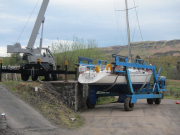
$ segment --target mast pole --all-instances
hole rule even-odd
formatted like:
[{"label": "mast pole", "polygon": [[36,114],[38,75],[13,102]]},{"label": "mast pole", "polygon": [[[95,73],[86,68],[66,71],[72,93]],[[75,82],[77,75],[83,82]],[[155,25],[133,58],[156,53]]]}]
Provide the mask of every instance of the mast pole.
[{"label": "mast pole", "polygon": [[131,50],[130,37],[129,23],[128,18],[128,11],[127,0],[125,0],[126,12],[126,16],[127,30],[128,42],[129,54],[128,59],[130,64],[132,62],[131,55]]}]

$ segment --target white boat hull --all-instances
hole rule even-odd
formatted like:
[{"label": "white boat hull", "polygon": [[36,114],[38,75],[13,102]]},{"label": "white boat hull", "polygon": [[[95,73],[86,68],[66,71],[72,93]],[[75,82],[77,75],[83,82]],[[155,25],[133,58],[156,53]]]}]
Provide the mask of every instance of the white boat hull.
[{"label": "white boat hull", "polygon": [[[88,83],[90,85],[100,85],[98,84],[104,85],[113,84],[115,82],[117,75],[113,74],[110,74],[110,72],[106,73],[108,72],[99,72],[101,73],[91,72],[93,71],[89,72],[88,71],[84,73],[79,75],[78,81],[81,83],[86,84]],[[148,83],[151,77],[152,73],[144,72],[145,73],[141,72],[130,72],[130,76],[132,84],[139,84]],[[126,77],[122,75],[119,75],[117,79],[116,84],[127,84]]]}]

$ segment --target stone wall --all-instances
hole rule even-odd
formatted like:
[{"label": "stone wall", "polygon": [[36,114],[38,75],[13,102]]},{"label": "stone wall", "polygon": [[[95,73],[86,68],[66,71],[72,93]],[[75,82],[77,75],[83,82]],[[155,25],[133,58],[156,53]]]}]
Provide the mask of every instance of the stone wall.
[{"label": "stone wall", "polygon": [[70,108],[75,111],[78,111],[86,107],[86,100],[88,92],[88,87],[89,86],[78,83],[78,81],[70,81],[66,82],[62,81],[56,81],[54,82],[50,82],[50,83],[61,96],[63,99],[64,104],[65,104]]}]

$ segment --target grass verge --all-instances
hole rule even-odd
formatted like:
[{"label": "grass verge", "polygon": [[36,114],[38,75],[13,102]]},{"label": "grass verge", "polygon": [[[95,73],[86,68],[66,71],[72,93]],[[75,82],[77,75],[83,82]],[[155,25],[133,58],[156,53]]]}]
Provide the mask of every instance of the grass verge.
[{"label": "grass verge", "polygon": [[180,101],[180,80],[175,80],[167,79],[166,82],[167,92],[164,93],[164,98],[171,99],[179,99]]},{"label": "grass verge", "polygon": [[[28,103],[35,108],[44,116],[54,124],[68,128],[74,129],[79,127],[83,124],[84,120],[80,116],[70,109],[63,104],[59,98],[54,95],[51,94],[50,91],[44,88],[43,85],[38,82],[21,82],[13,81],[10,81],[6,82],[1,82],[1,84],[7,86],[10,90]],[[35,92],[35,87],[38,87],[38,92]],[[71,118],[76,118],[76,120],[72,121]]]},{"label": "grass verge", "polygon": [[180,100],[180,98],[176,98],[173,96],[164,96],[165,99],[175,99]]},{"label": "grass verge", "polygon": [[106,104],[107,103],[114,102],[118,101],[116,100],[118,99],[113,96],[109,96],[107,97],[99,97],[97,102],[96,100],[96,105]]}]

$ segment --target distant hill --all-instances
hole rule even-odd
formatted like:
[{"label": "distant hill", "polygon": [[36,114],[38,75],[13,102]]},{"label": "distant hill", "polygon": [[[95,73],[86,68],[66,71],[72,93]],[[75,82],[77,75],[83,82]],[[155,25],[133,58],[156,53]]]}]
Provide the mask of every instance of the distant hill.
[{"label": "distant hill", "polygon": [[[146,57],[146,53],[147,55],[147,57],[160,56],[180,56],[180,39],[176,39],[178,40],[160,41],[151,41],[139,42],[135,42],[131,43],[131,51],[134,58],[137,54],[138,55],[142,58]],[[110,55],[114,53],[120,55],[128,56],[128,47],[127,45],[123,46],[117,45],[116,46],[104,47],[102,49],[103,53],[107,53],[105,54]],[[145,50],[146,47],[146,52]]]}]

